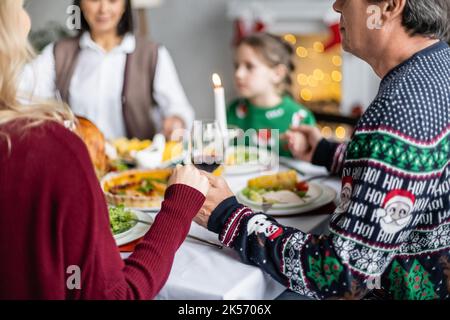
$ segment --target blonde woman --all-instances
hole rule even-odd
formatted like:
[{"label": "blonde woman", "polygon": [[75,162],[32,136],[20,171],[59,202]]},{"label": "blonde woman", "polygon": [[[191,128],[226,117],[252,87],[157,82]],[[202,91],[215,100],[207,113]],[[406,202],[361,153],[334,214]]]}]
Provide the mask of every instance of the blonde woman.
[{"label": "blonde woman", "polygon": [[[162,209],[152,228],[126,263],[122,261],[110,230],[107,208],[87,151],[80,138],[63,126],[64,121],[72,121],[72,114],[63,107],[53,104],[22,106],[16,96],[16,85],[18,76],[24,64],[31,56],[26,38],[30,28],[30,19],[25,11],[21,0],[1,0],[0,5],[0,245],[0,299],[151,299],[159,292],[169,275],[175,252],[184,240],[189,230],[192,219],[202,206],[209,187],[208,181],[193,167],[178,167],[172,177]],[[73,275],[79,275],[79,282],[68,278]]]}]

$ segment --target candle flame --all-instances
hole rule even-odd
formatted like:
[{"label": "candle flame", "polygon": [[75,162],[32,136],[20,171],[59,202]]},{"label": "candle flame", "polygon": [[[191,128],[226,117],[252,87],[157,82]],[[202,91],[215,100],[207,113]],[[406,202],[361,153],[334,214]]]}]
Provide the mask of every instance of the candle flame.
[{"label": "candle flame", "polygon": [[222,87],[222,83],[221,79],[219,75],[215,73],[216,74],[213,74],[212,78],[213,80],[214,88],[218,88]]}]

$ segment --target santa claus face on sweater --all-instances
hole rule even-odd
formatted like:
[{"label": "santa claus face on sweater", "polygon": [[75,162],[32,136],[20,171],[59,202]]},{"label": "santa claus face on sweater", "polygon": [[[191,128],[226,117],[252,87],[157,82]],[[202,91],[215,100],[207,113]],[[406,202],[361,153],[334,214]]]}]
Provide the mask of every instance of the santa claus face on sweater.
[{"label": "santa claus face on sweater", "polygon": [[343,187],[341,193],[341,202],[337,209],[336,210],[337,213],[342,213],[347,212],[351,202],[352,191],[352,187],[350,183],[343,185]]},{"label": "santa claus face on sweater", "polygon": [[380,223],[383,230],[388,233],[397,233],[408,225],[412,218],[412,212],[415,200],[413,196],[402,194],[404,195],[396,195],[391,197],[389,201],[384,204],[384,209],[380,209],[377,215],[381,218]]},{"label": "santa claus face on sweater", "polygon": [[353,180],[351,176],[348,176],[344,177],[342,182],[341,197],[341,202],[337,208],[335,212],[340,214],[348,211],[349,206],[350,206],[353,189],[352,182],[353,184]]},{"label": "santa claus face on sweater", "polygon": [[386,215],[381,221],[381,226],[386,232],[391,233],[395,233],[399,231],[405,227],[410,221],[412,216],[411,213],[411,208],[408,204],[400,202],[395,202],[386,207]]},{"label": "santa claus face on sweater", "polygon": [[267,220],[267,216],[263,215],[257,215],[250,219],[247,227],[248,237],[254,233],[257,235],[262,233],[267,239],[274,240],[279,237],[282,233],[282,229],[278,226],[277,226],[272,222]]},{"label": "santa claus face on sweater", "polygon": [[399,202],[395,203],[393,203],[386,208],[387,213],[392,219],[392,220],[398,222],[396,223],[401,223],[404,219],[410,216],[410,212],[411,210],[410,206],[405,203]]}]

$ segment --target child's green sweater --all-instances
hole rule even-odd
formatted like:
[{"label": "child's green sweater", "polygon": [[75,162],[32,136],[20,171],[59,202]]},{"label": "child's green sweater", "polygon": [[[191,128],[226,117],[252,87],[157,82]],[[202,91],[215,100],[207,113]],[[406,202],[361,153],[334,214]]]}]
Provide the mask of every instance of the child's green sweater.
[{"label": "child's green sweater", "polygon": [[[285,95],[280,104],[271,108],[267,108],[259,107],[250,103],[247,99],[239,99],[233,102],[228,109],[227,116],[229,125],[238,127],[245,131],[249,129],[261,130],[266,129],[278,129],[280,134],[285,133],[292,126],[297,126],[301,124],[306,125],[316,125],[316,121],[311,111],[296,102],[290,97]],[[293,157],[284,143],[280,142],[280,155],[284,156]],[[251,139],[256,145],[257,137]]]}]

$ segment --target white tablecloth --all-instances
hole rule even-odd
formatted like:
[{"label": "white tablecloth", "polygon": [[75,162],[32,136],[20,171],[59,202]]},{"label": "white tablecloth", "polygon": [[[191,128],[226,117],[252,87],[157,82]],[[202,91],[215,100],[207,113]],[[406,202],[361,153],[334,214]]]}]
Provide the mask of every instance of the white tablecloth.
[{"label": "white tablecloth", "polygon": [[[167,283],[156,298],[162,300],[270,300],[276,298],[287,289],[275,281],[258,268],[241,263],[239,257],[233,250],[226,248],[222,250],[198,242],[194,240],[187,239],[176,254],[173,267]],[[304,232],[310,232],[321,224],[328,220],[329,214],[321,215],[308,215],[282,218],[278,219],[280,223],[297,228]],[[225,176],[232,190],[236,192],[245,187],[247,180],[262,173],[256,173],[251,175],[239,176]],[[218,236],[193,223],[190,234],[206,239],[218,242]],[[323,169],[304,163],[298,163],[294,165],[310,176],[320,175],[327,172]],[[328,179],[322,182],[338,191],[341,183],[336,179]],[[284,170],[287,168],[282,166],[279,170]]]}]

